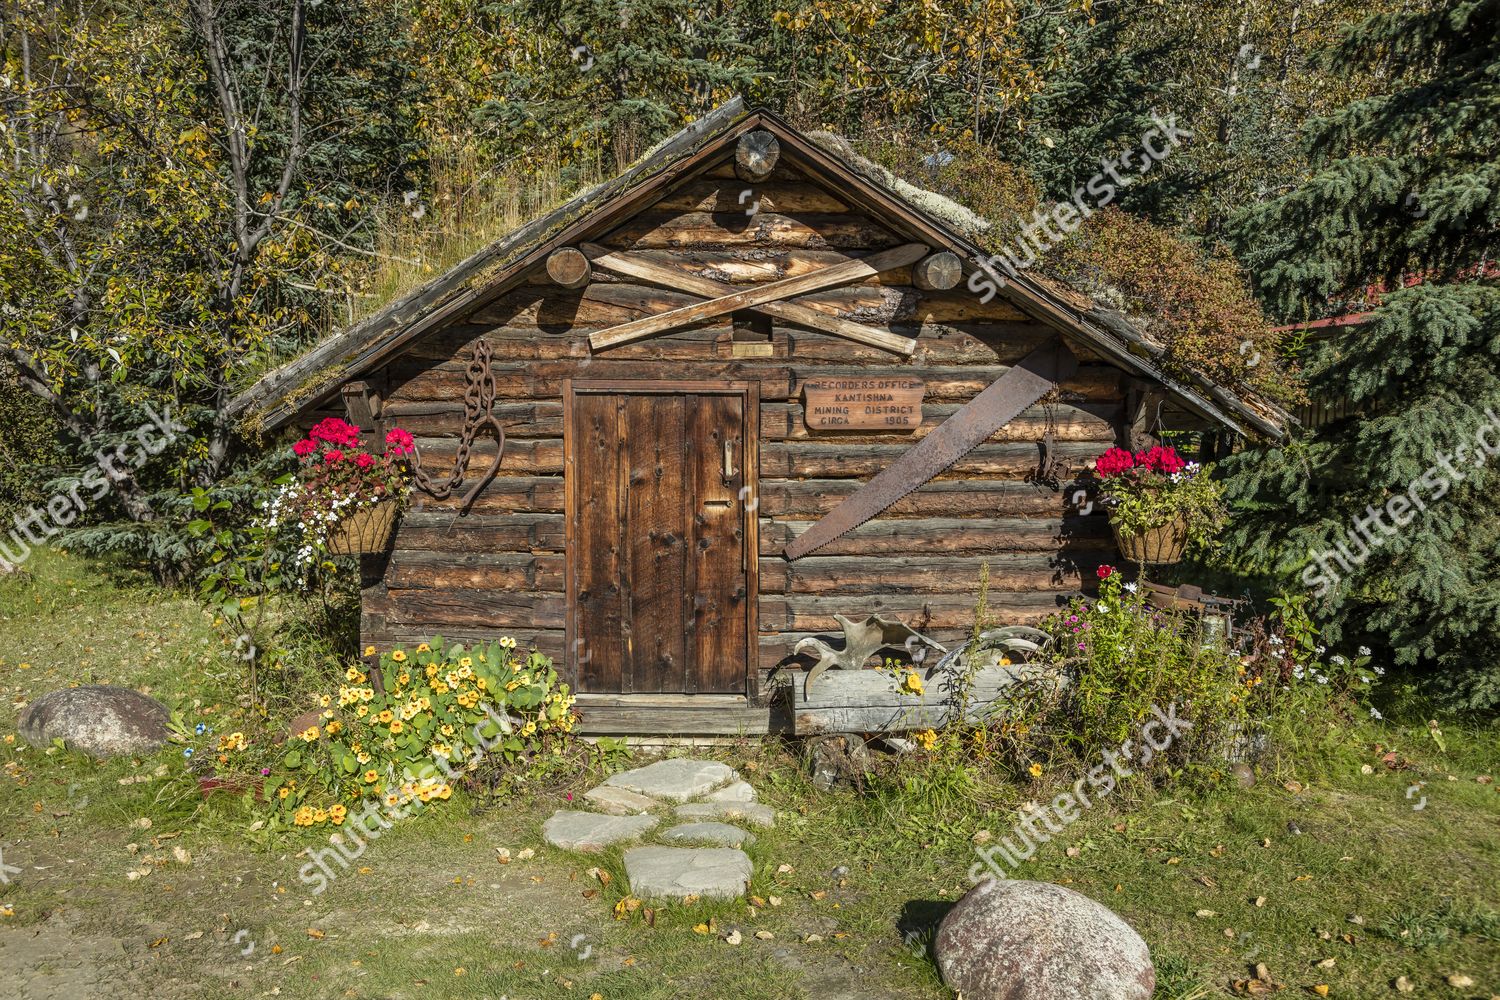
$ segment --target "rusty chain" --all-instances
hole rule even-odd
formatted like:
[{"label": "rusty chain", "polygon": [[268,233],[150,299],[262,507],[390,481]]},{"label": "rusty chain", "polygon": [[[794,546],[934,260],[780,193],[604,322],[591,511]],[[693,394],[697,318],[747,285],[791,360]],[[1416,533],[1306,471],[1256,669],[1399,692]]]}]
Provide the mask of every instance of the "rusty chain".
[{"label": "rusty chain", "polygon": [[493,413],[497,384],[491,365],[492,351],[488,341],[481,339],[474,345],[473,354],[466,370],[466,384],[464,396],[465,419],[453,465],[444,481],[433,477],[423,468],[420,450],[414,444],[412,470],[417,487],[439,500],[448,498],[463,482],[468,468],[472,446],[477,435],[487,427],[493,431],[497,445],[497,451],[491,467],[463,498],[459,512],[466,514],[479,493],[493,480],[499,469],[505,446],[505,430]]}]

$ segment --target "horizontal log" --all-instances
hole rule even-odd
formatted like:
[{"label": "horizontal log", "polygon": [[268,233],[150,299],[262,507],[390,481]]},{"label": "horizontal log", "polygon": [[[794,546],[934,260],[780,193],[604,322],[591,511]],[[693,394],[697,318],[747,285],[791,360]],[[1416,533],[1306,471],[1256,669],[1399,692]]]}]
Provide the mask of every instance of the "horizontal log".
[{"label": "horizontal log", "polygon": [[487,590],[445,589],[400,590],[388,588],[383,596],[367,596],[365,600],[369,613],[381,616],[388,626],[418,627],[444,634],[450,628],[527,629],[562,629],[565,624],[566,599],[559,593],[532,593]]},{"label": "horizontal log", "polygon": [[990,585],[997,593],[1077,590],[1086,583],[1094,584],[1094,570],[1106,560],[1101,552],[1084,561],[1059,563],[1044,553],[1026,554],[1000,553],[983,556],[888,556],[876,560],[854,556],[810,556],[791,562],[770,556],[760,560],[760,594],[885,595],[963,594],[973,601],[984,565],[989,567]]},{"label": "horizontal log", "polygon": [[804,294],[798,297],[796,302],[811,308],[867,323],[906,324],[973,322],[1026,322],[1028,317],[1004,298],[997,297],[986,303],[964,290],[923,292],[913,287],[899,287],[860,285]]},{"label": "horizontal log", "polygon": [[[496,363],[591,358],[587,327],[544,332],[534,325],[496,326],[481,324],[456,324],[417,343],[401,357],[404,369],[415,369],[414,362],[452,362],[466,364],[478,339],[489,341]],[[882,326],[901,336],[917,339],[917,365],[1007,365],[1018,361],[1052,336],[1051,331],[1031,321],[990,321],[960,324],[896,323]],[[618,361],[696,361],[732,357],[732,326],[723,324],[667,333],[609,349],[609,358]],[[777,321],[772,327],[774,357],[844,364],[866,362],[889,366],[893,361],[890,351]],[[1073,350],[1081,361],[1097,360],[1097,356],[1080,347]]]},{"label": "horizontal log", "polygon": [[[819,477],[824,478],[856,477],[866,478],[888,467],[912,446],[908,443],[829,443],[821,439],[817,441],[765,442],[761,449],[761,476],[768,478]],[[1035,441],[980,445],[948,468],[948,474],[1022,476],[1038,468],[1041,449]],[[1087,468],[1088,464],[1110,447],[1110,442],[1085,442],[1066,441],[1055,443],[1050,454],[1070,475]]]},{"label": "horizontal log", "polygon": [[429,642],[440,635],[448,643],[461,643],[468,646],[483,642],[487,643],[508,636],[516,639],[518,652],[535,649],[552,658],[560,671],[563,665],[562,655],[566,645],[565,633],[562,629],[494,628],[484,626],[429,630],[426,626],[389,625],[382,615],[367,611],[362,617],[360,642],[362,647],[373,645],[382,653],[399,647],[410,650],[420,643]]},{"label": "horizontal log", "polygon": [[717,736],[762,735],[772,730],[772,713],[770,708],[743,702],[726,703],[713,696],[691,696],[698,704],[655,704],[651,695],[635,695],[605,703],[583,694],[574,709],[582,716],[574,731],[583,735]]},{"label": "horizontal log", "polygon": [[459,515],[438,511],[407,511],[398,526],[394,544],[395,549],[441,552],[563,552],[565,545],[564,516],[560,514]]},{"label": "horizontal log", "polygon": [[[764,442],[761,448],[761,470],[763,478],[867,478],[890,464],[910,447],[910,443],[833,443],[817,442]],[[982,444],[949,468],[945,475],[952,477],[979,476],[1021,476],[1037,468],[1039,448],[1033,443]],[[563,473],[563,442],[555,439],[508,440],[500,468],[507,476],[537,476]],[[1069,475],[1080,473],[1093,458],[1107,449],[1108,443],[1061,442],[1052,449],[1052,456],[1063,464]],[[419,438],[424,468],[441,477],[453,464],[457,441],[452,438]],[[488,441],[475,446],[469,469],[470,476],[479,475],[492,459],[494,446]]]},{"label": "horizontal log", "polygon": [[564,586],[565,556],[559,553],[550,554],[469,552],[454,553],[424,551],[396,550],[389,555],[383,581],[390,590],[451,589],[481,591],[518,591],[563,592]]},{"label": "horizontal log", "polygon": [[[738,181],[733,158],[731,157],[716,165],[698,173],[698,177],[716,180],[733,180]],[[776,171],[777,182],[802,181],[813,183],[804,173],[789,163],[783,158],[778,164]]]},{"label": "horizontal log", "polygon": [[[1073,494],[1018,480],[964,477],[931,480],[888,508],[885,514],[891,517],[1063,517]],[[864,484],[854,479],[821,479],[787,480],[762,478],[759,486],[760,512],[765,516],[781,519],[802,520],[825,515]]]},{"label": "horizontal log", "polygon": [[[1115,444],[1117,426],[1123,413],[1123,404],[1103,402],[1090,404],[1056,404],[1049,415],[1047,408],[1034,405],[988,438],[993,442],[1037,441],[1051,428],[1055,441],[1102,443],[1101,452]],[[803,405],[799,400],[788,403],[767,403],[761,409],[763,440],[789,440],[828,439],[829,433],[809,430],[806,424]],[[923,403],[923,423],[914,431],[903,432],[899,436],[909,441],[924,437],[963,406],[959,403]],[[860,435],[852,433],[838,435],[839,441],[849,441],[890,439],[893,435]]]},{"label": "horizontal log", "polygon": [[[678,379],[709,380],[752,380],[760,382],[762,400],[787,400],[800,396],[802,382],[809,378],[872,377],[909,377],[915,372],[913,365],[858,365],[805,363],[774,359],[725,359],[671,363],[598,357],[578,360],[566,359],[492,364],[499,397],[512,401],[560,399],[564,378],[623,380]],[[466,383],[466,362],[451,361],[434,364],[415,364],[401,360],[388,368],[391,384],[386,398],[395,403],[414,403],[462,399]],[[923,366],[920,370],[928,401],[966,401],[1009,371],[1005,365]],[[1084,365],[1061,386],[1065,395],[1071,402],[1117,400],[1121,395],[1119,370],[1105,365]]]},{"label": "horizontal log", "polygon": [[1011,699],[1025,687],[1055,690],[1065,679],[1047,674],[1038,668],[1016,667],[985,668],[973,678],[973,687],[961,705],[951,683],[939,675],[929,676],[922,695],[897,690],[896,680],[888,674],[872,670],[824,672],[812,685],[812,691],[805,694],[801,683],[794,683],[788,692],[794,732],[800,736],[839,733],[904,732],[941,728],[959,717],[975,725],[1003,716]]},{"label": "horizontal log", "polygon": [[646,212],[636,217],[598,241],[612,249],[630,249],[759,245],[849,249],[882,249],[897,245],[902,240],[884,227],[861,216],[847,213],[786,215],[762,211],[750,217],[741,212]]},{"label": "horizontal log", "polygon": [[[974,594],[912,594],[878,593],[865,595],[798,595],[762,596],[759,608],[761,630],[789,631],[841,630],[833,616],[837,614],[857,619],[873,614],[899,618],[921,631],[925,628],[972,628],[976,610]],[[1024,617],[1029,623],[1065,607],[1081,592],[1064,590],[1024,592],[1003,592],[992,589],[987,596],[986,620],[995,624],[1013,624],[1009,619]]]},{"label": "horizontal log", "polygon": [[[565,479],[560,475],[547,476],[498,476],[484,488],[469,509],[469,516],[516,513],[562,513],[565,507]],[[440,501],[419,491],[413,493],[413,510],[458,514],[462,501],[462,496],[473,477],[482,474],[482,470],[474,470],[455,496]]]},{"label": "horizontal log", "polygon": [[[1105,403],[1057,404],[1051,409],[1051,427],[1056,441],[1089,441],[1101,443],[1101,452],[1115,443],[1115,429],[1124,411],[1121,403]],[[458,437],[464,428],[465,406],[459,401],[404,403],[388,405],[383,416],[419,438]],[[563,436],[562,402],[531,402],[498,404],[493,412],[503,425],[509,440]],[[807,429],[802,402],[772,402],[761,407],[761,440],[830,440],[831,434]],[[923,406],[924,422],[917,430],[883,434],[840,432],[835,438],[841,442],[915,440],[926,435],[961,407],[960,403],[936,403]],[[1050,424],[1047,409],[1035,405],[990,437],[991,442],[1040,441]]]},{"label": "horizontal log", "polygon": [[848,213],[850,209],[846,203],[821,187],[805,182],[791,182],[780,180],[748,184],[736,178],[719,180],[708,178],[686,184],[655,204],[654,210],[660,212],[740,213],[745,214],[764,212],[783,214],[815,213],[828,214]]},{"label": "horizontal log", "polygon": [[[901,555],[943,553],[983,555],[998,552],[1058,552],[1061,558],[1093,558],[1096,553],[1115,551],[1106,517],[1097,515],[1039,519],[1009,518],[929,518],[919,520],[876,518],[820,548],[819,555]],[[760,528],[760,551],[763,556],[779,556],[787,543],[811,526],[810,521],[776,521],[763,517]]]}]

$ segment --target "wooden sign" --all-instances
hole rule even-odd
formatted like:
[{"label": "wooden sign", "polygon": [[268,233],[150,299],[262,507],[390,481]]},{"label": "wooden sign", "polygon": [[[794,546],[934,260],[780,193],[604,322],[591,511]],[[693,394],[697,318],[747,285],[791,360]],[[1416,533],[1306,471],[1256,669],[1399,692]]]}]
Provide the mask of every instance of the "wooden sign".
[{"label": "wooden sign", "polygon": [[922,424],[922,403],[926,387],[921,379],[900,377],[809,378],[803,385],[804,419],[809,430],[826,431],[850,430],[898,432],[914,430]]}]

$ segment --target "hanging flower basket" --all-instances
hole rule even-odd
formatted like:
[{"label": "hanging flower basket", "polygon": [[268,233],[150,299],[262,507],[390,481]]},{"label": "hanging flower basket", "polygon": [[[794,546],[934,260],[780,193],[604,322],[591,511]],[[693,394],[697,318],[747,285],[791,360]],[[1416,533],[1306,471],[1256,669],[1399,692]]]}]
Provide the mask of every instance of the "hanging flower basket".
[{"label": "hanging flower basket", "polygon": [[1172,447],[1157,446],[1135,453],[1113,447],[1095,462],[1095,472],[1100,481],[1100,495],[1109,514],[1111,528],[1123,558],[1139,564],[1165,565],[1179,563],[1190,543],[1209,547],[1226,520],[1219,485],[1209,475],[1210,469],[1183,460]]},{"label": "hanging flower basket", "polygon": [[1164,525],[1138,533],[1123,531],[1118,524],[1111,522],[1111,528],[1122,555],[1126,560],[1137,563],[1165,565],[1178,563],[1182,558],[1188,542],[1189,530],[1188,519],[1180,515]]},{"label": "hanging flower basket", "polygon": [[297,473],[281,481],[283,485],[267,504],[264,525],[271,532],[285,532],[288,545],[296,551],[289,561],[299,573],[311,572],[326,556],[354,556],[388,550],[410,491],[406,457],[415,451],[411,433],[397,427],[387,430],[383,453],[366,447],[358,427],[331,416],[315,425],[304,439],[293,444],[292,453],[300,460]]},{"label": "hanging flower basket", "polygon": [[337,556],[352,556],[386,551],[395,533],[401,505],[398,500],[392,499],[361,509],[338,523],[329,534],[327,548],[329,554]]}]

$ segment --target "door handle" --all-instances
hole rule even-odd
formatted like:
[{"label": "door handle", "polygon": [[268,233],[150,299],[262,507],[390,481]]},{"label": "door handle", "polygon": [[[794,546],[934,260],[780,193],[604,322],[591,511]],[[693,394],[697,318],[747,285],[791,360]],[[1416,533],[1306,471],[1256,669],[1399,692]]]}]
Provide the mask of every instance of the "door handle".
[{"label": "door handle", "polygon": [[733,479],[739,470],[734,468],[734,453],[736,442],[727,438],[723,443],[723,477],[726,483]]}]

